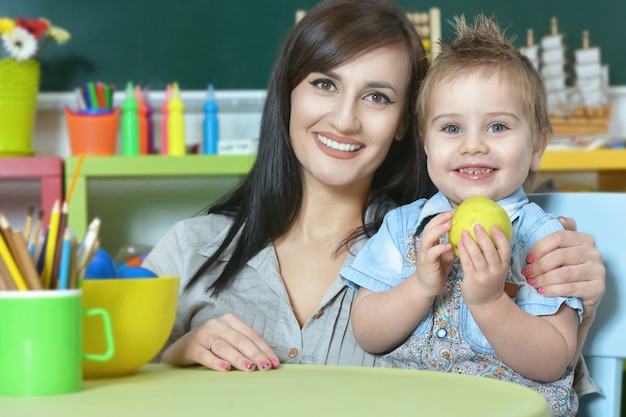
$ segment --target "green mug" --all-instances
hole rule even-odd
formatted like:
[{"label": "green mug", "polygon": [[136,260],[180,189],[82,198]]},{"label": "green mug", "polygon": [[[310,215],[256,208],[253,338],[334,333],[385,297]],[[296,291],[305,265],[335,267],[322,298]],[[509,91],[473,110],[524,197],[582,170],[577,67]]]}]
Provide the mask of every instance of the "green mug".
[{"label": "green mug", "polygon": [[[0,396],[38,396],[70,393],[80,391],[82,387],[82,359],[105,361],[114,356],[113,334],[109,313],[103,309],[92,309],[83,311],[82,289],[70,290],[10,291],[0,291]],[[106,352],[100,354],[82,353],[83,316],[99,315],[103,318],[106,343]]]}]

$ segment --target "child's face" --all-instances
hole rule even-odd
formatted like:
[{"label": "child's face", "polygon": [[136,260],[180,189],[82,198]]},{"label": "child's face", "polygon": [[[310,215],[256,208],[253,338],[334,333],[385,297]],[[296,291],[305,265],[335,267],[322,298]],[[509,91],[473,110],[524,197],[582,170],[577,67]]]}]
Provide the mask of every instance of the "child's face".
[{"label": "child's face", "polygon": [[428,118],[426,122],[424,143],[428,158],[428,172],[435,185],[448,197],[453,207],[469,197],[481,194],[497,201],[511,194],[523,184],[530,170],[538,170],[543,147],[533,150],[533,131],[519,94],[508,78],[498,73],[488,76],[481,73],[474,73],[469,76],[447,80],[436,85],[430,97]]}]

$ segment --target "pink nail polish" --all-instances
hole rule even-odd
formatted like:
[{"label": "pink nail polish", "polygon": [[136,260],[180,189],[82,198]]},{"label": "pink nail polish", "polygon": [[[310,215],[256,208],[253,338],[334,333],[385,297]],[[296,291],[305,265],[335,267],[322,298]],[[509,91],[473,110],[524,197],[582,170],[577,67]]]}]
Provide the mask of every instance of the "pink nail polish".
[{"label": "pink nail polish", "polygon": [[533,263],[535,259],[534,255],[530,254],[529,254],[526,259],[527,263]]},{"label": "pink nail polish", "polygon": [[249,370],[253,370],[255,368],[255,364],[249,361],[245,361],[244,363],[244,367]]},{"label": "pink nail polish", "polygon": [[229,363],[223,362],[220,364],[220,368],[227,371],[230,370],[231,367]]},{"label": "pink nail polish", "polygon": [[278,359],[277,358],[273,358],[272,360],[271,358],[271,363],[273,368],[278,368],[280,365],[280,363]]},{"label": "pink nail polish", "polygon": [[529,267],[525,267],[524,269],[523,267],[522,274],[526,277],[532,275],[532,269]]},{"label": "pink nail polish", "polygon": [[264,360],[259,363],[260,368],[263,369],[268,369],[270,366],[270,362]]},{"label": "pink nail polish", "polygon": [[545,291],[543,287],[541,287],[537,289],[537,292],[542,295],[543,295]]},{"label": "pink nail polish", "polygon": [[530,279],[527,279],[528,284],[532,286],[534,286],[536,282],[537,281],[533,278],[528,278]]}]

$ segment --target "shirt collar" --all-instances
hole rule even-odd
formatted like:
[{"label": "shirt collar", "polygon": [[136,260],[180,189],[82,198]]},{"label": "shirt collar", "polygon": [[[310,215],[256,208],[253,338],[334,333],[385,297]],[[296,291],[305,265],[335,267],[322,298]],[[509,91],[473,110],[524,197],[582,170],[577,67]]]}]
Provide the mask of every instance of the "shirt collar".
[{"label": "shirt collar", "polygon": [[[427,222],[434,216],[441,213],[452,210],[452,208],[448,199],[440,190],[434,196],[427,200],[418,219],[415,231],[415,235],[419,236]],[[498,201],[507,213],[512,222],[519,216],[519,211],[524,205],[528,203],[528,198],[522,187],[520,187],[512,194]]]}]

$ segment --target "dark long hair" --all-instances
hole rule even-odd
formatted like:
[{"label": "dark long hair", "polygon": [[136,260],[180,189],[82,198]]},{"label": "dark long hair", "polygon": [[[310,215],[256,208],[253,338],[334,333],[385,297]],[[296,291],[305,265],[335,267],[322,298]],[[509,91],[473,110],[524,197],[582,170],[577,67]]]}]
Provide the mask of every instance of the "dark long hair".
[{"label": "dark long hair", "polygon": [[231,192],[208,209],[209,214],[221,214],[231,217],[233,221],[227,234],[219,248],[196,272],[187,285],[187,289],[195,285],[231,244],[235,244],[232,256],[215,282],[208,289],[215,295],[222,291],[252,257],[274,240],[288,231],[300,211],[303,197],[303,189],[300,166],[292,147],[289,132],[292,90],[310,73],[327,71],[370,51],[384,46],[405,45],[410,56],[410,79],[404,123],[407,128],[403,140],[393,142],[386,158],[375,172],[367,202],[362,215],[363,226],[345,239],[344,245],[362,234],[370,236],[378,230],[385,214],[390,208],[389,204],[379,204],[371,222],[365,222],[365,208],[374,202],[404,204],[417,198],[431,196],[435,190],[426,172],[426,159],[419,140],[414,115],[416,96],[427,69],[425,53],[419,37],[403,11],[389,2],[374,0],[330,0],[321,3],[309,10],[291,32],[283,46],[268,87],[262,118],[256,162],[246,179]]}]

